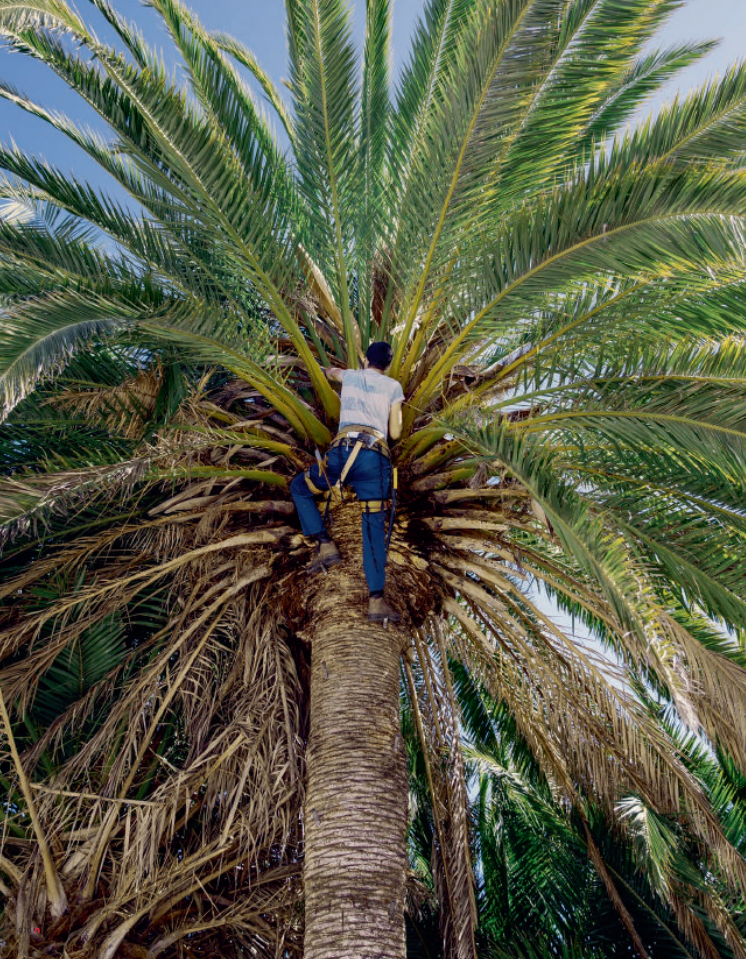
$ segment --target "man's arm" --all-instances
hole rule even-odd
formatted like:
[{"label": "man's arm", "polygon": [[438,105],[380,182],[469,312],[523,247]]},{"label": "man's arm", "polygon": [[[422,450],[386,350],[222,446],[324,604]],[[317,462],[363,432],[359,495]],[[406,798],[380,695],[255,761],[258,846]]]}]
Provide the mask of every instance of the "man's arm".
[{"label": "man's arm", "polygon": [[327,379],[333,382],[342,383],[342,376],[344,372],[342,369],[333,367],[328,367],[324,369]]},{"label": "man's arm", "polygon": [[396,440],[401,436],[402,428],[402,406],[403,400],[397,400],[391,405],[389,417],[389,434],[392,440]]}]

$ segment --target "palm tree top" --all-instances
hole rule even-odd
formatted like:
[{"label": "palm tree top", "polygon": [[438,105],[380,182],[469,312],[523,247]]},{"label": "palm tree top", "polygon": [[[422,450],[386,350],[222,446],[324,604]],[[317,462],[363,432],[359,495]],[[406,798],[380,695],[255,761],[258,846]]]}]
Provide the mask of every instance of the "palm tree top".
[{"label": "palm tree top", "polygon": [[[674,740],[678,721],[746,767],[744,692],[746,354],[743,342],[746,71],[740,66],[635,125],[635,110],[668,79],[710,49],[702,43],[651,51],[648,43],[678,4],[660,0],[431,0],[425,5],[401,76],[391,82],[391,2],[368,0],[364,48],[356,50],[344,0],[287,0],[289,83],[281,92],[238,39],[208,31],[178,0],[151,0],[183,62],[186,85],[173,77],[136,28],[102,0],[92,3],[117,36],[111,45],[65,0],[0,1],[0,32],[11,49],[44,62],[94,109],[107,128],[103,136],[0,83],[0,95],[59,130],[106,171],[117,190],[91,185],[7,143],[0,148],[0,197],[26,215],[0,219],[2,467],[0,534],[5,541],[1,688],[14,716],[30,713],[50,668],[69,677],[70,698],[49,725],[49,697],[18,763],[30,772],[48,760],[55,787],[88,797],[97,829],[92,869],[69,866],[89,900],[116,835],[111,802],[153,803],[122,868],[105,877],[130,912],[120,924],[99,909],[89,938],[110,956],[149,911],[144,871],[182,867],[152,858],[196,812],[207,853],[192,836],[184,868],[206,877],[242,812],[230,868],[277,868],[275,892],[297,868],[307,681],[307,617],[319,594],[297,584],[308,550],[293,524],[287,480],[325,450],[336,430],[340,402],[322,367],[356,367],[371,339],[390,339],[405,398],[403,435],[395,452],[403,483],[389,563],[416,653],[403,693],[426,757],[442,846],[443,906],[472,944],[475,906],[470,875],[458,853],[469,842],[462,766],[454,762],[460,726],[450,664],[459,661],[505,709],[552,789],[577,810],[591,797],[611,816],[620,797],[632,793],[658,815],[680,814],[720,876],[742,890],[744,862]],[[238,756],[226,740],[223,701],[278,722],[253,732],[267,759],[255,782],[275,783],[255,809],[242,806]],[[545,595],[595,636],[591,652],[545,610]],[[74,693],[69,651],[85,649],[98,664]],[[65,811],[40,783],[39,819],[62,829]],[[670,904],[701,946],[707,938],[670,886]],[[715,893],[705,907],[723,935],[739,942]],[[47,848],[48,897],[62,911],[63,885]],[[277,922],[292,927],[294,885]],[[68,753],[68,733],[84,728],[89,738]],[[342,527],[352,519],[348,502],[331,513]],[[251,684],[234,667],[241,655],[251,664]],[[147,729],[126,720],[152,708]]]}]

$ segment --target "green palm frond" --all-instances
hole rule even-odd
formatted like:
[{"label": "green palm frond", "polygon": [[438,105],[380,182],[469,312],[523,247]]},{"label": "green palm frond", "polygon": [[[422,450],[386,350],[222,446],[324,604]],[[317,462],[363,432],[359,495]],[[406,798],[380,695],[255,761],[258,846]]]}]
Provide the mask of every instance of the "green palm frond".
[{"label": "green palm frond", "polygon": [[113,616],[88,630],[67,650],[59,654],[54,662],[42,677],[34,700],[33,715],[41,724],[50,725],[67,707],[81,698],[93,686],[104,678],[110,671],[118,666],[125,653],[123,624]]},{"label": "green palm frond", "polygon": [[222,131],[249,177],[256,169],[257,151],[268,164],[276,169],[279,183],[276,188],[281,190],[284,177],[284,162],[269,131],[256,109],[250,91],[223,56],[217,43],[201,26],[198,20],[177,0],[156,0],[153,5],[163,19],[189,69],[192,86],[202,108]]},{"label": "green palm frond", "polygon": [[[441,380],[471,346],[475,355],[507,331],[523,326],[549,290],[567,292],[580,283],[598,284],[599,278],[620,275],[641,280],[657,280],[680,268],[715,271],[740,256],[740,213],[730,219],[740,208],[742,192],[737,175],[704,172],[686,180],[656,174],[648,182],[626,165],[622,174],[618,171],[614,154],[578,173],[574,186],[557,190],[534,204],[527,204],[496,229],[490,242],[474,249],[475,261],[466,249],[461,267],[452,271],[450,281],[469,289],[449,306],[470,318],[459,330],[452,329],[448,344],[413,396],[413,406],[421,409],[438,387]],[[482,287],[474,280],[476,273],[485,281]]]},{"label": "green palm frond", "polygon": [[391,57],[390,40],[392,9],[390,0],[373,0],[367,7],[360,118],[359,177],[360,199],[356,205],[358,217],[365,228],[358,228],[358,238],[356,244],[357,272],[358,318],[363,342],[378,338],[374,327],[381,318],[378,307],[374,313],[374,301],[380,301],[386,281],[384,264],[376,261],[380,254],[380,246],[389,229],[385,204],[387,152],[390,135],[391,110],[389,88],[390,61]]},{"label": "green palm frond", "polygon": [[[670,594],[663,598],[655,587],[661,575],[684,607],[697,605],[734,626],[742,629],[745,614],[742,572],[735,558],[743,553],[743,519],[738,510],[729,525],[719,508],[718,493],[709,482],[709,495],[714,494],[712,518],[707,516],[707,493],[696,502],[677,499],[686,489],[686,480],[680,472],[675,483],[676,492],[653,488],[649,494],[637,483],[627,497],[614,482],[607,488],[603,471],[584,473],[582,464],[601,455],[608,457],[607,470],[624,468],[624,449],[629,449],[630,475],[640,475],[640,451],[662,449],[680,468],[691,457],[691,476],[701,475],[702,455],[688,430],[667,429],[665,435],[633,427],[625,432],[599,430],[582,440],[562,434],[559,456],[542,444],[534,454],[528,440],[534,428],[532,416],[514,426],[488,427],[470,441],[493,461],[501,463],[530,490],[540,515],[585,576],[594,582],[627,632],[624,646],[630,651],[639,635],[638,655],[655,632],[665,636],[696,671],[708,692],[701,702],[700,720],[709,735],[733,743],[740,756],[739,735],[731,736],[731,727],[741,728],[739,703],[746,687],[746,674],[738,664],[731,667],[700,649],[683,625],[678,626],[662,612]],[[719,723],[709,712],[711,697],[719,698],[725,722]],[[658,678],[679,685],[662,660]],[[512,453],[510,434],[517,432],[525,437]],[[632,402],[645,405],[645,391],[633,390]],[[550,580],[551,588],[562,592],[561,579],[555,572]],[[734,465],[737,475],[743,475],[744,467],[737,453]],[[723,681],[722,694],[715,689]]]},{"label": "green palm frond", "polygon": [[[296,394],[242,352],[232,349],[229,344],[205,336],[200,328],[204,316],[181,310],[178,324],[170,324],[166,318],[140,324],[143,328],[148,330],[161,340],[179,345],[188,355],[204,364],[219,364],[253,385],[289,422],[300,435],[307,436],[318,444],[327,445],[331,438],[331,432],[309,409],[307,404]],[[196,320],[197,330],[189,321]]]},{"label": "green palm frond", "polygon": [[[681,102],[677,101],[664,108],[651,124],[645,137],[647,155],[656,157],[659,164],[669,164],[679,168],[710,164],[714,154],[722,165],[742,166],[744,153],[744,124],[746,116],[746,72],[742,63],[730,68],[723,78],[714,80],[700,90],[692,92]],[[641,131],[631,138],[629,150],[637,155],[642,144]]]},{"label": "green palm frond", "polygon": [[[141,71],[87,33],[82,26],[74,26],[74,38],[86,44],[102,66],[91,68],[81,59],[67,54],[63,45],[41,29],[23,38],[37,56],[49,63],[70,86],[79,87],[82,73],[90,79],[88,101],[118,133],[123,134],[136,162],[144,165],[157,184],[166,173],[169,192],[174,189],[190,215],[189,229],[205,230],[204,238],[217,229],[232,246],[245,271],[272,306],[302,355],[310,360],[311,354],[277,287],[290,281],[294,259],[287,249],[288,239],[285,224],[279,219],[274,190],[278,174],[277,165],[263,162],[262,151],[256,151],[248,180],[252,187],[241,204],[231,197],[236,160],[223,143],[222,129],[195,113],[185,97],[170,83],[162,69]],[[315,387],[329,405],[333,394],[313,363],[308,363]],[[5,14],[5,29],[13,36],[13,12]],[[134,116],[139,122],[123,125],[123,118]],[[194,203],[201,200],[199,214]]]},{"label": "green palm frond", "polygon": [[132,326],[138,314],[137,307],[122,301],[119,297],[71,292],[67,293],[53,293],[18,304],[4,311],[0,358],[0,388],[2,392],[2,417],[6,417],[18,402],[29,393],[42,378],[51,376],[63,369],[68,359],[92,340],[114,335]]},{"label": "green palm frond", "polygon": [[381,252],[384,274],[396,281],[384,283],[375,317],[381,328],[381,335],[387,335],[396,325],[402,303],[400,287],[406,265],[406,253],[413,236],[409,229],[411,216],[401,213],[409,209],[420,186],[424,160],[439,126],[439,106],[444,90],[456,68],[470,23],[481,14],[482,5],[460,0],[428,0],[422,15],[415,28],[411,57],[403,70],[396,96],[392,119],[392,134],[389,149],[391,169],[387,214],[393,234]]},{"label": "green palm frond", "polygon": [[360,341],[359,327],[352,313],[348,283],[348,271],[354,233],[354,186],[357,164],[355,145],[359,121],[355,103],[357,95],[356,56],[352,45],[349,10],[343,0],[287,0],[290,46],[291,81],[298,152],[299,189],[305,200],[308,234],[305,246],[319,264],[331,287],[342,315],[347,348],[346,361],[356,367]]},{"label": "green palm frond", "polygon": [[103,16],[107,22],[115,31],[120,40],[124,43],[128,51],[142,70],[154,62],[153,51],[146,41],[142,32],[135,23],[129,21],[123,16],[106,0],[90,0]]},{"label": "green palm frond", "polygon": [[294,138],[293,122],[287,107],[279,92],[267,74],[260,66],[258,61],[252,52],[239,41],[233,37],[221,32],[213,32],[211,36],[217,47],[226,53],[251,72],[260,85],[267,99],[277,114],[289,139],[293,144]]},{"label": "green palm frond", "polygon": [[641,56],[615,84],[606,93],[604,101],[589,121],[584,132],[585,138],[578,143],[582,151],[591,151],[596,143],[617,132],[635,109],[639,109],[647,99],[680,71],[708,54],[714,48],[715,42],[687,43],[661,51],[655,51]]},{"label": "green palm frond", "polygon": [[527,185],[535,192],[558,174],[558,159],[565,156],[569,145],[581,137],[613,97],[616,110],[630,107],[626,97],[621,102],[617,94],[618,88],[627,81],[637,56],[656,31],[678,6],[677,0],[661,0],[651,3],[645,0],[621,4],[616,0],[588,0],[565,5],[558,37],[543,69],[543,75],[527,94],[520,122],[515,124],[516,134],[505,137],[496,158],[487,153],[472,163],[480,171],[489,164],[487,203],[503,209],[524,193]]},{"label": "green palm frond", "polygon": [[[517,0],[486,8],[483,17],[480,5],[474,8],[463,34],[463,49],[469,51],[460,57],[450,78],[446,118],[438,126],[439,140],[428,142],[425,155],[418,164],[418,176],[401,211],[402,222],[406,223],[409,260],[405,271],[398,262],[392,266],[403,273],[400,282],[407,295],[402,307],[401,344],[394,359],[394,369],[398,371],[402,358],[403,345],[407,342],[420,309],[423,294],[432,274],[445,267],[453,257],[454,239],[463,229],[463,222],[453,206],[454,197],[463,189],[461,178],[479,124],[508,128],[520,109],[520,97],[503,97],[501,85],[515,87],[513,64],[527,59],[522,81],[528,88],[545,57],[544,43],[550,43],[551,32],[546,26],[552,14],[552,0]],[[535,41],[528,52],[521,47],[535,33]],[[441,242],[450,251],[435,259]],[[428,239],[423,249],[423,237]]]}]

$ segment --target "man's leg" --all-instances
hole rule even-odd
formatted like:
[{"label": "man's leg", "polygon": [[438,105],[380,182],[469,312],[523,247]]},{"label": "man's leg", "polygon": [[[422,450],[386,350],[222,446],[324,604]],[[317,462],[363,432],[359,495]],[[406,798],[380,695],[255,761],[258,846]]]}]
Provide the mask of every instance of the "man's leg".
[{"label": "man's leg", "polygon": [[328,534],[314,497],[328,491],[328,472],[324,476],[317,463],[303,473],[296,475],[290,485],[290,491],[298,513],[304,535],[317,537],[319,545],[317,556],[308,568],[309,572],[320,572],[341,562],[341,555]]},{"label": "man's leg", "polygon": [[[300,520],[303,533],[307,536],[317,536],[325,529],[322,518],[314,497],[328,491],[328,485],[317,464],[315,464],[311,469],[295,476],[290,485],[290,491]],[[309,486],[308,479],[313,487]]]},{"label": "man's leg", "polygon": [[386,553],[385,532],[385,512],[386,502],[390,495],[391,477],[391,463],[379,453],[371,450],[363,450],[359,455],[348,477],[362,505],[363,564],[370,595],[369,599],[368,620],[398,622],[402,616],[384,601]]},{"label": "man's leg", "polygon": [[363,538],[363,558],[364,570],[369,589],[371,595],[383,596],[385,581],[385,566],[386,560],[385,537],[385,525],[383,505],[380,501],[375,503],[373,510],[363,502],[362,528]]}]

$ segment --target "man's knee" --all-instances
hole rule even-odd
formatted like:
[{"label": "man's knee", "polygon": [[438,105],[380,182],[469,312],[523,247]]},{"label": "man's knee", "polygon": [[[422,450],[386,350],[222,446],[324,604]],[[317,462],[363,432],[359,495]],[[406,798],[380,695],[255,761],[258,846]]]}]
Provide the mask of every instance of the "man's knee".
[{"label": "man's knee", "polygon": [[315,477],[312,471],[314,467],[296,475],[291,482],[290,487],[292,497],[309,498],[323,493],[327,491],[318,484],[322,482],[320,477]]},{"label": "man's knee", "polygon": [[294,477],[290,484],[290,492],[293,497],[307,498],[313,495],[307,485],[305,472],[301,472]]}]

